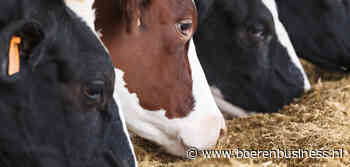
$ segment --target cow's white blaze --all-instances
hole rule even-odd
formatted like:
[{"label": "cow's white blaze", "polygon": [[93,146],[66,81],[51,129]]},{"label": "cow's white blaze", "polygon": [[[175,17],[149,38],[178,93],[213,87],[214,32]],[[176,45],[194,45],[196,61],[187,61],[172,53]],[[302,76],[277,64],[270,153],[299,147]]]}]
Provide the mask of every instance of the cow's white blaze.
[{"label": "cow's white blaze", "polygon": [[[196,125],[205,127],[207,123],[211,126],[207,127],[208,130],[208,135],[219,135],[221,129],[226,129],[225,122],[222,114],[216,104],[205,75],[196,53],[195,46],[191,39],[189,50],[189,61],[191,68],[192,72],[193,88],[193,94],[195,101],[195,105],[194,110],[190,116],[188,117],[188,121],[191,121],[191,117],[199,119],[206,117],[211,116],[218,122],[212,122],[217,124],[215,125],[210,125],[210,122],[202,121],[204,122],[197,121],[201,124]],[[217,131],[215,133],[211,134],[212,130]],[[210,131],[209,128],[213,128]],[[197,134],[194,131],[193,134]],[[203,140],[202,138],[197,140]],[[197,137],[202,137],[201,135]],[[188,125],[191,126],[191,123]],[[195,145],[195,143],[192,144]]]},{"label": "cow's white blaze", "polygon": [[209,148],[215,145],[222,129],[226,129],[224,118],[216,105],[203,71],[196,54],[193,42],[191,39],[189,54],[189,62],[192,70],[193,88],[193,94],[195,101],[195,106],[192,112],[184,118],[168,119],[165,115],[166,111],[162,109],[157,111],[150,111],[141,107],[137,95],[129,92],[125,86],[126,84],[123,80],[123,73],[120,69],[115,69],[117,78],[115,87],[116,91],[114,97],[121,100],[123,104],[122,106],[128,127],[131,131],[142,137],[155,142],[163,146],[169,153],[180,156],[184,156],[187,148],[191,146],[201,149]]},{"label": "cow's white blaze", "polygon": [[[107,53],[108,51],[101,39],[95,28],[95,11],[93,8],[94,0],[65,0],[65,2],[66,6],[72,10],[76,15],[82,19],[96,36],[100,42],[105,49]],[[127,129],[125,120],[122,109],[123,109],[122,105],[119,98],[115,98],[115,100],[118,106],[119,110],[118,114],[123,125],[123,130],[127,138],[129,146],[131,150],[134,157],[134,162],[137,167],[138,165],[135,153],[131,142],[129,133]]]},{"label": "cow's white blaze", "polygon": [[276,0],[261,0],[270,11],[272,13],[275,25],[276,32],[279,40],[284,47],[286,47],[287,50],[290,57],[292,61],[299,69],[302,73],[304,80],[304,88],[306,91],[311,89],[311,85],[310,84],[307,76],[298,58],[294,48],[287,32],[284,26],[279,19],[277,7],[275,1]]}]

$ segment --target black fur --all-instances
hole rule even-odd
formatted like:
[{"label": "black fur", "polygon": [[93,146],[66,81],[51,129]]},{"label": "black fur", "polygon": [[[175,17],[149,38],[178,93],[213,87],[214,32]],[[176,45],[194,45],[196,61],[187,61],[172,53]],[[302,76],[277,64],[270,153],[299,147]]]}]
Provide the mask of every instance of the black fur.
[{"label": "black fur", "polygon": [[301,72],[291,61],[286,50],[278,41],[274,27],[273,17],[264,4],[259,0],[197,0],[196,4],[199,11],[199,26],[194,38],[198,55],[207,77],[209,84],[218,88],[224,96],[225,100],[248,111],[261,112],[276,112],[283,106],[291,102],[293,99],[302,95],[304,91],[304,79]]},{"label": "black fur", "polygon": [[307,0],[303,1],[289,0],[275,0],[278,6],[280,19],[284,23],[297,52],[299,56],[313,62],[313,63],[329,70],[343,71],[350,72],[350,37],[349,33],[350,27],[350,0]]},{"label": "black fur", "polygon": [[[113,167],[135,166],[133,156],[118,113],[118,108],[113,99],[114,73],[113,66],[107,53],[102,45],[95,35],[75,13],[66,7],[62,0],[1,0],[0,5],[0,99],[0,167],[7,167]],[[22,40],[21,48],[21,71],[13,76],[7,76],[8,53],[10,40],[13,35],[21,36]]]}]

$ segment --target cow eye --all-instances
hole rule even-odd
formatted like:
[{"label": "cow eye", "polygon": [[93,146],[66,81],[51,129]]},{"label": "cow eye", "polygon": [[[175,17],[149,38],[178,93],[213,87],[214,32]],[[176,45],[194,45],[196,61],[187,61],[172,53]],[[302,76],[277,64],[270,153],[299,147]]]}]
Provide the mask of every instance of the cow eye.
[{"label": "cow eye", "polygon": [[94,81],[85,85],[84,90],[84,95],[90,100],[96,102],[101,102],[101,101],[103,97],[104,89],[105,85],[103,81]]},{"label": "cow eye", "polygon": [[183,38],[188,39],[191,37],[193,29],[193,24],[191,19],[185,19],[187,20],[182,20],[176,24],[176,28],[177,30]]}]

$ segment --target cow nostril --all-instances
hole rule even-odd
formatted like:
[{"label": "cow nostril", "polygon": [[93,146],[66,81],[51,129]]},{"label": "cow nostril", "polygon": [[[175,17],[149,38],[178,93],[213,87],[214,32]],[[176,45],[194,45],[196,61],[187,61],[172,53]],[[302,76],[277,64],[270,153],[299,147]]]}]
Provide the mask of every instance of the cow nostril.
[{"label": "cow nostril", "polygon": [[221,129],[220,131],[219,138],[221,138],[225,136],[227,132],[227,131],[226,127],[225,129]]},{"label": "cow nostril", "polygon": [[180,142],[186,152],[188,150],[192,147],[187,145],[187,143],[186,145],[183,139],[180,139]]}]

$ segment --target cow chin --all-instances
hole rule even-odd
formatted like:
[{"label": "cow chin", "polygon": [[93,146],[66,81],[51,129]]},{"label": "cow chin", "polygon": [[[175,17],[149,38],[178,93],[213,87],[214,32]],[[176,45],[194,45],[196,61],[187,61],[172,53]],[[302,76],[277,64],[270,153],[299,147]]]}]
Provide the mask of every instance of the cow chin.
[{"label": "cow chin", "polygon": [[133,132],[141,137],[156,143],[162,147],[167,152],[173,155],[183,157],[185,156],[187,150],[193,147],[200,149],[208,149],[213,148],[216,144],[222,132],[221,130],[225,129],[225,124],[221,117],[213,116],[205,116],[201,115],[198,119],[198,114],[192,114],[185,118],[179,119],[173,119],[171,120],[166,118],[164,110],[154,111],[150,111],[144,110],[142,111],[124,112],[126,117],[127,123],[129,130]]},{"label": "cow chin", "polygon": [[116,81],[114,98],[118,101],[121,101],[121,105],[126,121],[128,129],[138,135],[144,138],[154,142],[160,145],[169,153],[178,156],[185,156],[185,153],[189,148],[194,147],[200,149],[207,149],[215,146],[223,130],[226,131],[225,121],[215,102],[197,57],[194,49],[193,42],[191,42],[189,60],[193,76],[193,96],[195,100],[195,104],[193,110],[187,116],[180,118],[170,119],[166,117],[166,111],[162,109],[157,111],[150,111],[141,107],[137,95],[128,91],[123,80],[123,73],[120,69],[115,69],[116,75],[117,76]]}]

